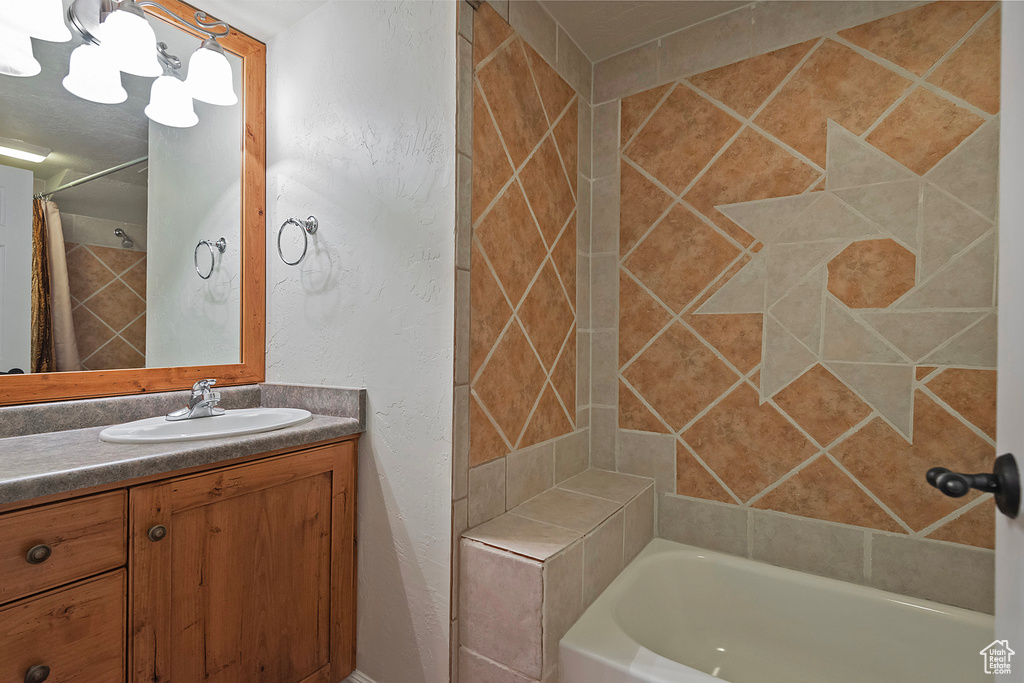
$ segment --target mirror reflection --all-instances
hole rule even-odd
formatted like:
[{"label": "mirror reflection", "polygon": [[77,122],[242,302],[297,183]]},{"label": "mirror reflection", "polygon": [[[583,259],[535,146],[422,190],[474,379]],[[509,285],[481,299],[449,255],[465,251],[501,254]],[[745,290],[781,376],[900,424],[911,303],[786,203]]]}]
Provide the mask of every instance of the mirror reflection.
[{"label": "mirror reflection", "polygon": [[[227,27],[202,22],[206,15],[179,14],[214,36],[205,41],[188,32],[152,2],[44,1],[18,4],[29,9],[0,12],[0,374],[240,363],[241,227],[242,59],[221,49],[214,38]],[[66,21],[72,4],[80,22]]]}]

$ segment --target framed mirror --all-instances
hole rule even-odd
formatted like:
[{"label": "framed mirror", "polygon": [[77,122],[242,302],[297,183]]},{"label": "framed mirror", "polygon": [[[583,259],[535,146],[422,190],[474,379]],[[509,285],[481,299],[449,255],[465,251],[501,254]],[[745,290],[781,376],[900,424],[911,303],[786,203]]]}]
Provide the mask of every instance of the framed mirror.
[{"label": "framed mirror", "polygon": [[[223,385],[263,382],[265,349],[265,45],[176,0],[113,2],[109,0],[63,0],[64,18],[73,38],[63,43],[31,37],[30,60],[20,64],[0,47],[0,405],[181,389],[204,377],[216,377]],[[112,11],[132,21],[144,17],[155,36],[153,53],[128,66],[113,39],[97,40],[100,19],[113,17]],[[102,50],[120,81],[109,78],[95,60]],[[212,73],[202,61],[212,52],[223,53]],[[0,23],[0,43],[4,43],[12,29]],[[199,76],[220,77],[219,91]]]}]

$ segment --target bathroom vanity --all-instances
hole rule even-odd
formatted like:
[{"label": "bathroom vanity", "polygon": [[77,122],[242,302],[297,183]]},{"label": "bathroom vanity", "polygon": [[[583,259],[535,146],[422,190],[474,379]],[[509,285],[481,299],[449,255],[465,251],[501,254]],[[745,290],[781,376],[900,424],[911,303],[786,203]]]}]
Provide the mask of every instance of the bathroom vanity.
[{"label": "bathroom vanity", "polygon": [[[0,485],[0,680],[15,682],[199,682],[331,683],[343,680],[355,666],[355,508],[356,448],[362,419],[314,415],[306,424],[263,434],[186,443],[125,445],[100,443],[97,427],[0,439],[0,456],[7,465]],[[63,471],[45,464],[82,453]],[[13,501],[30,490],[55,493]],[[132,478],[114,482],[118,472],[132,472]]]}]

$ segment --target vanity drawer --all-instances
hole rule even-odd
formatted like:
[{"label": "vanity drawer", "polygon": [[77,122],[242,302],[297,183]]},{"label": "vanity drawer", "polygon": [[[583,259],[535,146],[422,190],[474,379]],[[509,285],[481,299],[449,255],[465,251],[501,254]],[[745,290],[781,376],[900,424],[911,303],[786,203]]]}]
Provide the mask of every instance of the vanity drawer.
[{"label": "vanity drawer", "polygon": [[126,571],[121,569],[107,574],[8,605],[0,609],[0,681],[18,683],[25,681],[30,670],[38,666],[37,675],[42,676],[42,667],[48,667],[47,683],[123,683],[125,667],[125,629]]},{"label": "vanity drawer", "polygon": [[[126,491],[121,490],[94,496],[0,515],[0,604],[124,565],[126,561]],[[29,553],[34,547],[38,551],[33,563],[29,561]]]}]

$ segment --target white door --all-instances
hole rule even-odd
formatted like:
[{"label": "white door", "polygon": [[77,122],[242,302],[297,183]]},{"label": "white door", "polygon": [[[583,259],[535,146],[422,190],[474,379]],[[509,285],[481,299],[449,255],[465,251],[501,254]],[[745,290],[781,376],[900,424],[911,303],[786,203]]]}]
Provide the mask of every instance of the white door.
[{"label": "white door", "polygon": [[32,204],[33,174],[29,171],[0,165],[0,372],[6,372],[18,367],[27,373],[30,369],[31,279],[32,243]]},{"label": "white door", "polygon": [[[1024,466],[1024,40],[1024,3],[1010,2],[1003,4],[1000,172],[1000,261],[999,294],[998,417],[998,452],[1014,452],[1019,466]],[[1024,682],[1024,514],[1013,520],[997,513],[996,542],[996,629],[997,639],[1006,639],[1017,654],[1011,658],[1012,674],[1000,680]]]}]

